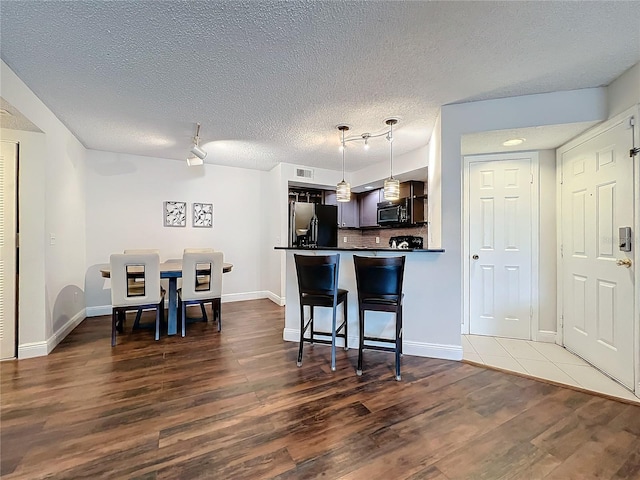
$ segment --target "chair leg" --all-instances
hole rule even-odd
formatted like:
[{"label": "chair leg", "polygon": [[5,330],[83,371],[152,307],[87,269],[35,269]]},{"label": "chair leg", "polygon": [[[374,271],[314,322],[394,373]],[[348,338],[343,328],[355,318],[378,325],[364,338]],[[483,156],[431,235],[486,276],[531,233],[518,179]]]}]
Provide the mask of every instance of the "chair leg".
[{"label": "chair leg", "polygon": [[157,341],[159,340],[160,332],[160,324],[161,308],[163,308],[162,302],[156,306],[156,310],[155,335],[155,340]]},{"label": "chair leg", "polygon": [[337,319],[337,306],[334,304],[332,311],[333,312],[332,317],[332,330],[331,353],[331,370],[335,372],[336,370],[336,331],[337,327],[336,323]]},{"label": "chair leg", "polygon": [[208,322],[208,318],[207,316],[204,302],[200,303],[200,304],[203,320],[204,322]]},{"label": "chair leg", "polygon": [[111,341],[111,345],[113,348],[116,344],[116,332],[117,314],[117,310],[114,306],[112,313],[112,324]]},{"label": "chair leg", "polygon": [[137,311],[134,323],[133,329],[135,329],[139,328],[139,324],[143,310],[142,308],[139,308]]},{"label": "chair leg", "polygon": [[396,312],[396,334],[395,357],[395,377],[396,381],[401,381],[400,366],[400,358],[402,347],[402,339],[401,335],[402,329],[402,306],[399,306]]},{"label": "chair leg", "polygon": [[314,337],[315,333],[314,326],[314,306],[310,304],[310,342],[313,346],[314,342]]},{"label": "chair leg", "polygon": [[304,344],[304,307],[301,303],[300,308],[300,337],[298,357],[297,362],[297,366],[300,367],[302,366],[303,342]]},{"label": "chair leg", "polygon": [[357,375],[360,376],[362,375],[363,352],[364,342],[364,311],[361,309],[359,309],[359,347],[358,358]]},{"label": "chair leg", "polygon": [[221,330],[221,298],[216,298],[212,304],[212,305],[215,304],[215,310],[216,314],[214,314],[214,320],[217,313],[218,332],[222,331]]},{"label": "chair leg", "polygon": [[181,333],[182,337],[185,337],[186,329],[186,304],[185,302],[181,302]]},{"label": "chair leg", "polygon": [[346,296],[343,305],[343,311],[344,333],[344,351],[348,351],[349,348],[348,343],[348,326],[347,317],[348,307],[347,298]]}]

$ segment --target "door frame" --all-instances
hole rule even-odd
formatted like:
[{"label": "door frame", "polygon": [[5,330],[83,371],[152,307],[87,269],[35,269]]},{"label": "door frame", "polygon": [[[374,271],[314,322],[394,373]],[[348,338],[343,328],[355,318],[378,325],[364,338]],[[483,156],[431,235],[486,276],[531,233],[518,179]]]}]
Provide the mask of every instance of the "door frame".
[{"label": "door frame", "polygon": [[470,334],[470,253],[470,190],[470,163],[483,162],[503,161],[527,158],[531,163],[532,184],[531,195],[531,302],[530,336],[535,342],[538,338],[539,328],[539,304],[538,300],[539,278],[539,254],[540,248],[539,241],[539,191],[540,187],[539,164],[539,153],[534,151],[471,155],[463,155],[463,263],[463,310],[461,334]]},{"label": "door frame", "polygon": [[[562,201],[563,171],[562,154],[590,140],[629,118],[634,118],[633,136],[635,147],[640,146],[640,103],[636,105],[580,134],[577,138],[570,141],[560,147],[556,151],[556,175],[557,187],[556,191],[557,247],[557,328],[556,343],[564,347],[564,335],[563,314],[564,310],[563,285],[562,227]],[[628,159],[633,163],[633,196],[634,214],[632,239],[634,264],[635,268],[634,281],[633,317],[634,321],[634,366],[635,372],[634,393],[640,396],[640,269],[638,268],[640,259],[640,154]],[[629,124],[630,135],[632,130]]]}]

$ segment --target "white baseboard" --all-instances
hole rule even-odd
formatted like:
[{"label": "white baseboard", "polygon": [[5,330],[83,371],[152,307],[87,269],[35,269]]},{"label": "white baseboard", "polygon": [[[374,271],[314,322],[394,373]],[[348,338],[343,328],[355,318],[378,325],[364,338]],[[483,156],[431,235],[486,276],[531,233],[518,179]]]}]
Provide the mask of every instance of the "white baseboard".
[{"label": "white baseboard", "polygon": [[463,351],[462,346],[441,344],[425,343],[409,341],[403,341],[403,352],[405,355],[435,358],[448,360],[461,361],[463,357]]},{"label": "white baseboard", "polygon": [[267,298],[279,306],[285,306],[285,298],[274,294],[274,293],[270,291],[266,291]]},{"label": "white baseboard", "polygon": [[44,356],[48,355],[48,343],[46,340],[41,342],[36,342],[18,345],[18,359],[24,359],[37,357]]},{"label": "white baseboard", "polygon": [[82,309],[64,324],[61,328],[45,341],[41,342],[36,342],[24,344],[18,346],[18,358],[20,359],[31,358],[48,355],[67,335],[87,317],[86,309]]},{"label": "white baseboard", "polygon": [[249,292],[230,294],[223,294],[222,299],[222,303],[252,300],[261,299],[267,298],[267,291],[255,291],[253,292]]},{"label": "white baseboard", "polygon": [[545,331],[541,330],[537,332],[535,341],[549,343],[556,343],[557,336],[556,332],[552,331]]},{"label": "white baseboard", "polygon": [[82,309],[70,319],[56,332],[47,340],[47,354],[51,352],[68,334],[86,318],[86,309]]},{"label": "white baseboard", "polygon": [[86,310],[86,316],[89,317],[102,316],[107,315],[111,315],[112,311],[112,309],[111,305],[104,305],[102,306],[87,307]]},{"label": "white baseboard", "polygon": [[[261,299],[267,298],[280,306],[285,306],[284,297],[279,297],[269,291],[257,291],[253,292],[248,292],[232,294],[224,294],[221,299],[222,303],[242,301]],[[104,305],[100,306],[86,307],[86,317],[93,317],[98,316],[111,315],[112,311],[111,305]],[[165,300],[165,308],[168,308],[168,300]]]},{"label": "white baseboard", "polygon": [[[426,357],[459,361],[463,358],[462,346],[424,343],[409,341],[403,341],[403,355]],[[286,341],[299,342],[300,329],[283,328],[283,339]],[[348,336],[348,344],[350,348],[358,348],[359,337]],[[343,346],[343,340],[340,338],[336,338],[336,346]]]}]

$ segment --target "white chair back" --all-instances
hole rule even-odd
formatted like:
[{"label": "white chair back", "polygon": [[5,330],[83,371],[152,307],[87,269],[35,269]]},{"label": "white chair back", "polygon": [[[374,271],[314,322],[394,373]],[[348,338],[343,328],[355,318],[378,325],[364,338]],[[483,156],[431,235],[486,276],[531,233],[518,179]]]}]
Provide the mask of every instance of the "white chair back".
[{"label": "white chair back", "polygon": [[[119,307],[158,304],[161,299],[159,257],[158,253],[147,253],[143,254],[111,254],[110,259],[111,295],[113,307]],[[133,278],[143,278],[144,282],[128,282]]]},{"label": "white chair back", "polygon": [[211,253],[215,251],[213,248],[185,248],[183,252],[184,253]]},{"label": "white chair back", "polygon": [[[201,253],[184,253],[182,267],[182,286],[181,297],[183,301],[218,298],[222,296],[223,252],[203,252]],[[199,282],[199,277],[206,280]]]}]

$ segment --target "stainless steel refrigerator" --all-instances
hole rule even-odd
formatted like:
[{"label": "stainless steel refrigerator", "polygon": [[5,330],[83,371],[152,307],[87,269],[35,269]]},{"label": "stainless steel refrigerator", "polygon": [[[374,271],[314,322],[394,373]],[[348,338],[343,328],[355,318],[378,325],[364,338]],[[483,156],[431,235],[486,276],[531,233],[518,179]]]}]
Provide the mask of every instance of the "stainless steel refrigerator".
[{"label": "stainless steel refrigerator", "polygon": [[337,247],[338,220],[337,219],[337,206],[298,202],[291,202],[289,205],[289,246],[312,247]]}]

